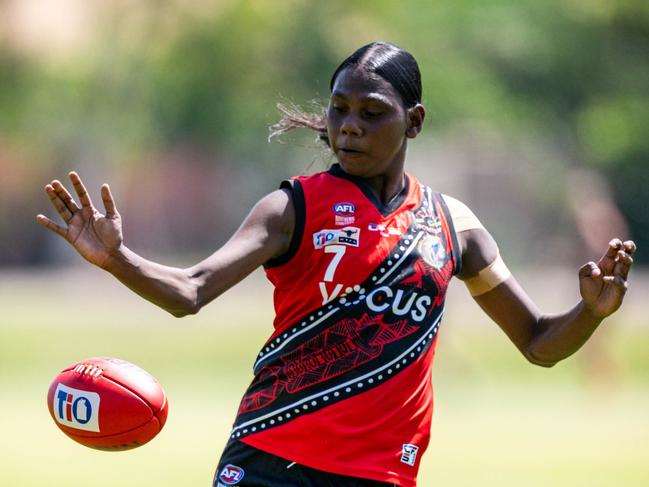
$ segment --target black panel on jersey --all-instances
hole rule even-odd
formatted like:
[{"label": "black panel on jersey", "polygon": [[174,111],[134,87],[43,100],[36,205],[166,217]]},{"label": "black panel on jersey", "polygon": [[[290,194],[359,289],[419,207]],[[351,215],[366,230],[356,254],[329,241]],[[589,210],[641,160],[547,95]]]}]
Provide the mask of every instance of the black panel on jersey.
[{"label": "black panel on jersey", "polygon": [[286,263],[297,253],[304,233],[306,213],[305,199],[302,187],[298,180],[284,180],[280,185],[279,189],[286,189],[291,195],[294,207],[295,215],[295,223],[292,237],[287,251],[283,254],[277,257],[268,260],[264,265],[265,268],[275,267]]},{"label": "black panel on jersey", "polygon": [[459,245],[459,243],[450,211],[442,194],[435,192],[434,194],[436,198],[440,203],[444,212],[444,216],[448,225],[451,236],[453,249],[453,254],[455,262],[454,275],[458,275],[461,271],[462,267],[462,259],[461,255],[462,251]]},{"label": "black panel on jersey", "polygon": [[409,190],[409,179],[405,178],[405,187],[385,205],[381,202],[365,180],[363,178],[351,175],[347,173],[341,168],[339,164],[333,164],[328,172],[334,176],[346,179],[357,185],[362,192],[384,217],[388,215],[399,208],[406,198]]}]

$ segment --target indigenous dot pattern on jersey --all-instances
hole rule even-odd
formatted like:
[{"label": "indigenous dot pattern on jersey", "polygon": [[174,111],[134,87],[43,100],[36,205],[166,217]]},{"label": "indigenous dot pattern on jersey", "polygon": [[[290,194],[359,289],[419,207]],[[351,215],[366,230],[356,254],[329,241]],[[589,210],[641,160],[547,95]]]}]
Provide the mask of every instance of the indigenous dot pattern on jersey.
[{"label": "indigenous dot pattern on jersey", "polygon": [[414,215],[411,226],[384,260],[364,282],[347,288],[340,298],[310,313],[281,334],[271,339],[262,349],[254,366],[255,377],[242,402],[231,438],[237,438],[268,429],[381,384],[415,361],[427,350],[437,333],[441,318],[446,286],[454,272],[454,262],[447,250],[450,246],[443,232],[440,203],[441,196],[422,186],[425,196]]}]

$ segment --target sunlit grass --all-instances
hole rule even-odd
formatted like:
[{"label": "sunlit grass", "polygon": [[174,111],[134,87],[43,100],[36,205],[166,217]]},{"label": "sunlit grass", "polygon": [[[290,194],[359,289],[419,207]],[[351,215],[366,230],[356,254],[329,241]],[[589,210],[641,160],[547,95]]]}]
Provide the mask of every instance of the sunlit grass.
[{"label": "sunlit grass", "polygon": [[[269,290],[257,282],[243,285],[195,316],[178,321],[132,295],[109,279],[94,279],[93,272],[56,279],[49,276],[0,283],[3,310],[0,331],[0,430],[5,440],[0,445],[0,486],[42,486],[208,486],[241,397],[251,377],[251,362],[270,329],[272,305]],[[644,326],[602,329],[599,338],[574,357],[550,370],[529,365],[495,327],[467,326],[456,312],[443,324],[434,373],[436,407],[431,444],[422,464],[420,486],[641,486],[649,484],[649,364],[648,356],[649,334]],[[117,453],[98,452],[73,443],[58,430],[48,415],[45,399],[47,388],[59,369],[79,359],[98,355],[116,356],[134,362],[154,374],[166,389],[170,402],[169,420],[159,437],[139,449]]]}]

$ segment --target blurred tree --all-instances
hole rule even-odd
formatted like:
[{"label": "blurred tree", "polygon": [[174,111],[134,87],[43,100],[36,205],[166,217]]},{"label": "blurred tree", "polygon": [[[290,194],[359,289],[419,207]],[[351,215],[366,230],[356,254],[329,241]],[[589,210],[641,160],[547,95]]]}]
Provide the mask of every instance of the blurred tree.
[{"label": "blurred tree", "polygon": [[[536,3],[526,3],[527,15],[520,16],[518,30],[537,39],[527,43],[531,48],[522,50],[497,48],[506,44],[504,37],[500,42],[482,43],[474,47],[498,75],[511,97],[522,98],[533,111],[536,124],[561,144],[571,141],[566,154],[572,157],[569,163],[594,167],[603,171],[613,189],[615,199],[629,222],[633,238],[641,248],[649,248],[649,215],[642,202],[647,199],[649,183],[649,9],[644,1],[610,2],[560,2],[551,9]],[[637,259],[648,263],[649,255],[641,252]],[[507,29],[500,31],[506,36]]]},{"label": "blurred tree", "polygon": [[[552,0],[545,2],[500,0],[447,2],[370,0],[320,2],[305,0],[283,2],[239,1],[166,2],[96,2],[96,37],[63,59],[47,63],[8,44],[0,44],[0,170],[9,171],[17,164],[29,164],[34,181],[17,180],[11,206],[0,200],[0,222],[15,221],[18,227],[0,226],[0,263],[36,262],[38,239],[9,253],[9,231],[32,236],[32,214],[9,214],[9,208],[30,208],[41,183],[71,167],[112,174],[130,170],[135,165],[150,169],[151,185],[155,181],[153,156],[164,162],[179,160],[164,154],[195,154],[184,162],[204,174],[232,174],[226,166],[243,169],[251,198],[273,186],[269,180],[290,173],[306,152],[266,143],[267,127],[276,120],[275,103],[284,98],[303,104],[314,98],[326,99],[331,71],[352,50],[374,39],[387,39],[412,51],[421,64],[429,128],[423,135],[439,139],[462,130],[467,122],[479,122],[519,147],[542,141],[563,163],[576,168],[588,166],[604,173],[641,249],[649,247],[649,212],[644,208],[649,182],[649,4],[642,0],[609,1]],[[562,181],[554,175],[557,160],[545,164],[543,184],[529,185],[528,196],[551,213],[561,211],[569,198],[557,198]],[[649,262],[649,253],[640,253],[637,260]],[[246,210],[250,201],[244,199],[239,211]],[[239,213],[225,219],[237,221]]]}]

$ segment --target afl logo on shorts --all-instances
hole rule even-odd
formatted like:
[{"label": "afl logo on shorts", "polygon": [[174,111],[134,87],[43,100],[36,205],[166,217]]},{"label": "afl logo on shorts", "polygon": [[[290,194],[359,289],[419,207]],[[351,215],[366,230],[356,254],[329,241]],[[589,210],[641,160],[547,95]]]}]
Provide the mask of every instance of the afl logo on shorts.
[{"label": "afl logo on shorts", "polygon": [[237,466],[229,464],[223,468],[218,477],[219,481],[226,485],[235,485],[242,480],[245,474],[243,469]]}]

